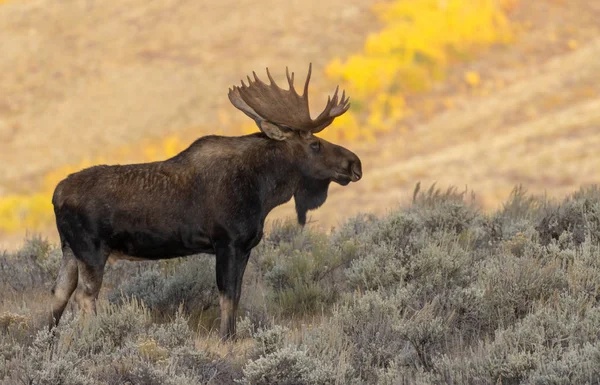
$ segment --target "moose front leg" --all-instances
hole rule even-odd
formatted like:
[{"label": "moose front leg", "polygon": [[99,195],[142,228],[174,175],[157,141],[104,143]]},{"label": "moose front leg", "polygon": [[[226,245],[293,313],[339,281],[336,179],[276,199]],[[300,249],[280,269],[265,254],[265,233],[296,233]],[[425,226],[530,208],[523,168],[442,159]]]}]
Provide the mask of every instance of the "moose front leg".
[{"label": "moose front leg", "polygon": [[236,330],[236,315],[239,301],[241,294],[243,275],[249,258],[250,252],[240,250],[233,246],[229,245],[225,247],[217,248],[216,259],[216,279],[220,297],[220,309],[221,313],[220,330],[220,335],[222,339],[226,340],[234,337]]}]

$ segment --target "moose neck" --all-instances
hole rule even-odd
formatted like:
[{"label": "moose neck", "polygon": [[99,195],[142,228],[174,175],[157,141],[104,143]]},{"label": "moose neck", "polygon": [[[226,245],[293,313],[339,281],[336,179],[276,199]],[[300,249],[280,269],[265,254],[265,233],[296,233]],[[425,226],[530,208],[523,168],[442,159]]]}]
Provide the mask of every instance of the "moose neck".
[{"label": "moose neck", "polygon": [[284,141],[277,142],[266,138],[260,143],[261,151],[257,152],[261,155],[257,164],[257,175],[262,181],[262,198],[266,214],[276,207],[290,200],[294,194],[298,189],[302,179],[302,175],[298,166],[293,149]]},{"label": "moose neck", "polygon": [[[278,206],[290,200],[306,181],[300,170],[301,154],[298,154],[293,145],[284,141],[276,141],[261,133],[237,137],[209,136],[200,138],[187,149],[166,162],[171,165],[182,165],[190,168],[191,179],[197,179],[200,174],[202,179],[215,173],[219,173],[224,180],[239,177],[239,173],[243,174],[242,178],[253,182],[249,187],[254,192],[258,192],[265,215]],[[230,165],[224,169],[220,165],[226,160]]]}]

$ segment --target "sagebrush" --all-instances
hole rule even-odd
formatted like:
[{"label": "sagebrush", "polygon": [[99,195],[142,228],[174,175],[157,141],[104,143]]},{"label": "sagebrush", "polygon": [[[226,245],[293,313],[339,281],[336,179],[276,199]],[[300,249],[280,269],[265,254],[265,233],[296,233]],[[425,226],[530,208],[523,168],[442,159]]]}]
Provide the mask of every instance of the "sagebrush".
[{"label": "sagebrush", "polygon": [[31,238],[20,252],[0,256],[1,289],[0,342],[0,383],[67,384],[272,384],[600,384],[600,188],[588,186],[558,202],[530,195],[517,187],[502,208],[491,214],[479,210],[471,194],[453,189],[416,189],[413,203],[379,218],[363,214],[349,220],[328,235],[313,228],[301,228],[292,222],[276,223],[252,255],[245,280],[238,341],[221,345],[216,337],[216,299],[213,256],[197,256],[157,263],[119,262],[108,269],[106,289],[95,317],[72,312],[52,334],[38,327],[36,307],[55,274],[61,252],[40,238]]}]

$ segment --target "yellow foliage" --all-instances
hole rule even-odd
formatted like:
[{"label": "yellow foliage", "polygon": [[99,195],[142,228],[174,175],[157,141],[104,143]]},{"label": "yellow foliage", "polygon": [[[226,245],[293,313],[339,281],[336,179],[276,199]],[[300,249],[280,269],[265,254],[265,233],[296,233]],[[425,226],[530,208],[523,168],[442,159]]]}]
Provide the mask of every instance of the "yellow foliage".
[{"label": "yellow foliage", "polygon": [[474,71],[469,71],[465,73],[464,78],[467,84],[468,84],[473,87],[477,87],[480,83],[481,79],[479,73],[478,73]]},{"label": "yellow foliage", "polygon": [[331,126],[330,126],[318,135],[326,140],[333,140],[337,139],[342,138],[349,141],[357,140],[360,132],[358,120],[353,112],[349,110],[349,111],[334,120]]},{"label": "yellow foliage", "polygon": [[[427,90],[433,82],[442,79],[446,68],[450,61],[456,57],[467,54],[477,47],[498,43],[509,43],[512,38],[512,31],[505,13],[515,7],[518,0],[396,0],[375,5],[375,10],[384,24],[383,30],[367,37],[363,52],[349,56],[345,62],[338,58],[333,59],[326,68],[326,75],[337,81],[343,82],[350,95],[367,109],[365,113],[351,118],[353,126],[363,125],[363,130],[371,133],[384,132],[399,126],[399,122],[407,115],[407,108],[402,95]],[[474,72],[465,74],[465,80],[472,86],[477,86],[480,82],[479,74]],[[355,134],[356,138],[363,138],[361,134]]]},{"label": "yellow foliage", "polygon": [[241,133],[245,135],[248,134],[256,133],[258,130],[258,128],[255,122],[253,121],[245,121],[241,126]]},{"label": "yellow foliage", "polygon": [[0,201],[0,229],[8,231],[15,231],[24,228],[32,229],[37,228],[45,224],[50,223],[53,218],[52,206],[49,195],[42,193],[28,195],[10,195],[3,197]]},{"label": "yellow foliage", "polygon": [[183,150],[183,146],[180,141],[178,137],[174,136],[170,136],[165,140],[164,147],[164,155],[169,158],[174,156],[176,155]]},{"label": "yellow foliage", "polygon": [[568,47],[572,50],[574,50],[578,48],[578,42],[575,40],[572,39],[568,41]]}]

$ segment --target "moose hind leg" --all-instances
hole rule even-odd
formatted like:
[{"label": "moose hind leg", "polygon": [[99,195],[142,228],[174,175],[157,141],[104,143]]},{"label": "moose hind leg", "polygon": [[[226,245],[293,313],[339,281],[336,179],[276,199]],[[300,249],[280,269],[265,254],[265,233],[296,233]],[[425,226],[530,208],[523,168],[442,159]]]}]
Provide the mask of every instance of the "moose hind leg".
[{"label": "moose hind leg", "polygon": [[78,279],[78,265],[72,250],[66,243],[62,248],[62,252],[63,256],[61,261],[61,265],[55,282],[51,290],[52,296],[52,301],[49,323],[50,329],[58,323],[71,296],[77,287]]},{"label": "moose hind leg", "polygon": [[102,258],[102,263],[92,264],[79,260],[78,263],[78,286],[75,295],[76,302],[82,311],[88,313],[95,313],[96,309],[96,302],[102,283],[106,258]]}]

